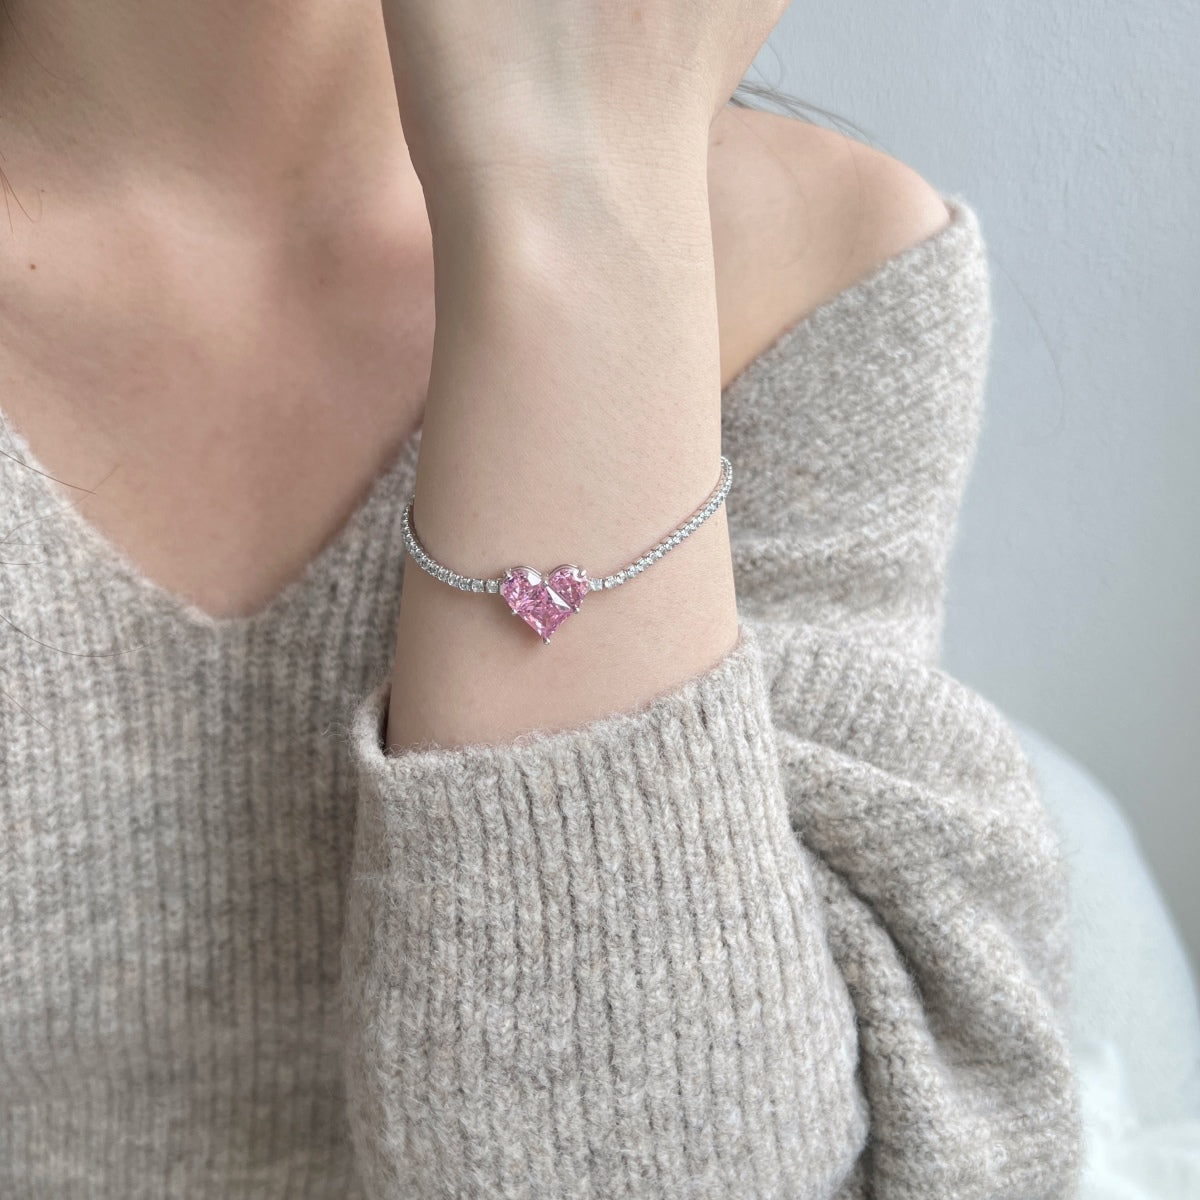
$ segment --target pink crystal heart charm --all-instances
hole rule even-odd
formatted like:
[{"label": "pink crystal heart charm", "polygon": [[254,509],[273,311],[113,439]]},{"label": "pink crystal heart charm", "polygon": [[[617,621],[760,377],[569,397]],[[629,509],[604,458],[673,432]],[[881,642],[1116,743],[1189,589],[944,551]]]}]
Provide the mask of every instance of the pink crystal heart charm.
[{"label": "pink crystal heart charm", "polygon": [[564,563],[544,578],[537,570],[526,566],[511,567],[505,574],[499,590],[514,614],[520,617],[548,644],[551,635],[565,619],[578,611],[589,589],[588,576],[582,568]]}]

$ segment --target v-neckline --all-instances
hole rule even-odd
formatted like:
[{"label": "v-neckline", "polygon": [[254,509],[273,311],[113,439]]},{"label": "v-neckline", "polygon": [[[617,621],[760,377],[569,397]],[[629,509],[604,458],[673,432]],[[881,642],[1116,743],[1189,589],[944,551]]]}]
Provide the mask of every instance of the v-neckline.
[{"label": "v-neckline", "polygon": [[[203,630],[216,635],[238,635],[282,619],[286,613],[302,605],[310,594],[324,594],[326,579],[372,529],[381,526],[375,517],[382,507],[407,503],[407,492],[415,478],[422,428],[421,423],[408,435],[388,465],[372,479],[362,500],[305,565],[264,603],[250,613],[222,616],[210,613],[176,591],[154,580],[115,542],[88,520],[70,500],[53,488],[57,479],[37,458],[24,436],[0,409],[0,459],[15,459],[15,469],[27,470],[33,475],[40,500],[51,506],[64,523],[60,534],[71,551],[116,577],[168,621],[184,628]],[[0,528],[0,551],[11,531]]]},{"label": "v-neckline", "polygon": [[[362,538],[389,525],[376,517],[387,506],[397,518],[414,483],[423,423],[418,423],[387,467],[372,480],[362,501],[308,562],[264,604],[248,615],[215,616],[147,575],[117,544],[85,518],[69,500],[52,489],[54,477],[38,460],[29,445],[0,407],[0,433],[9,447],[0,446],[0,470],[7,455],[32,472],[38,492],[63,517],[73,553],[83,555],[88,564],[111,572],[171,625],[221,636],[238,636],[279,621],[313,597],[326,595],[325,580],[360,546]],[[978,217],[960,196],[942,195],[951,221],[926,239],[877,264],[874,269],[788,326],[722,388],[722,408],[732,405],[790,359],[805,339],[819,338],[825,328],[835,328],[840,311],[861,302],[873,289],[890,284],[897,275],[908,272],[920,277],[924,263],[944,251],[953,255],[963,243],[979,239]],[[0,551],[11,531],[0,529]]]}]

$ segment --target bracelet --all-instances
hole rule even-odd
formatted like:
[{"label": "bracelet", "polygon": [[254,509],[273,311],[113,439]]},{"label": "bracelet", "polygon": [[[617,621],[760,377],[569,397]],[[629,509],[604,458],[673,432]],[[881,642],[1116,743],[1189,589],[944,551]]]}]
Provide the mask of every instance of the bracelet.
[{"label": "bracelet", "polygon": [[503,596],[513,614],[520,617],[548,644],[550,637],[566,618],[578,612],[587,593],[618,586],[635,577],[686,538],[716,511],[727,495],[732,481],[732,467],[729,459],[721,455],[721,480],[704,505],[693,513],[689,519],[642,556],[615,573],[599,578],[590,578],[584,569],[574,564],[562,564],[544,576],[531,566],[514,566],[497,578],[479,578],[460,575],[433,559],[421,544],[413,529],[412,516],[415,493],[407,503],[403,516],[403,533],[405,548],[423,570],[437,579],[463,591],[497,593]]}]

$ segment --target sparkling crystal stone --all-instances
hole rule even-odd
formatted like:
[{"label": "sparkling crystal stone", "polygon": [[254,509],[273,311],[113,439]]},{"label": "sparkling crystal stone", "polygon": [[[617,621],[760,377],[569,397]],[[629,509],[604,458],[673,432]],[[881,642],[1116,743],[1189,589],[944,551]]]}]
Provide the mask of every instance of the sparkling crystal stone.
[{"label": "sparkling crystal stone", "polygon": [[508,570],[499,589],[513,613],[519,616],[548,644],[551,635],[566,618],[578,611],[589,589],[588,577],[582,568],[567,564],[558,567],[544,578],[538,571],[529,567],[516,567]]}]

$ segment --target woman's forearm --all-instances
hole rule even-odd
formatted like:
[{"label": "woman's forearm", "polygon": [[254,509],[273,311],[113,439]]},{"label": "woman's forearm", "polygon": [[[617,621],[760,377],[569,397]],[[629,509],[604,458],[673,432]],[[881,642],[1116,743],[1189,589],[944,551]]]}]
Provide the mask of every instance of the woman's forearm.
[{"label": "woman's forearm", "polygon": [[[509,566],[528,565],[544,572],[564,562],[577,563],[593,577],[617,571],[656,543],[701,505],[720,479],[720,354],[705,154],[671,170],[595,164],[527,180],[524,189],[499,188],[433,214],[438,324],[415,489],[414,527],[430,555],[463,575],[498,576]],[[724,506],[650,569],[618,588],[592,592],[546,644],[496,594],[461,592],[427,575],[412,560],[406,565],[387,736],[388,748],[506,742],[526,730],[566,728],[606,714],[632,709],[717,662],[737,640],[737,612]]]}]

